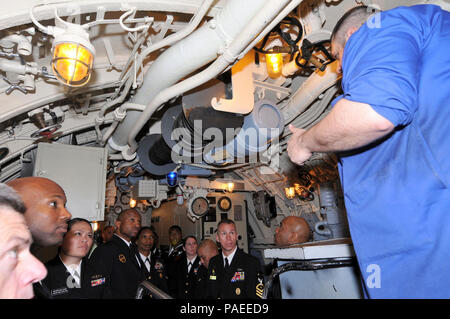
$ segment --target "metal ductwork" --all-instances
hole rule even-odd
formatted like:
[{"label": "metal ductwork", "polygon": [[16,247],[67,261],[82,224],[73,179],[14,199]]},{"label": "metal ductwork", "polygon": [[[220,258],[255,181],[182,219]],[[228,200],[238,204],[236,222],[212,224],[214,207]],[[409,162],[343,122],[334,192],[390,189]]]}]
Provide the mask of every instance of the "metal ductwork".
[{"label": "metal ductwork", "polygon": [[[245,53],[253,46],[253,42],[270,30],[272,23],[277,23],[302,1],[272,0],[268,1],[252,0],[243,2],[239,0],[229,0],[224,3],[223,9],[213,18],[187,37],[168,48],[152,65],[144,77],[143,85],[137,92],[130,102],[146,106],[143,112],[131,110],[127,112],[125,119],[121,122],[108,142],[112,150],[121,151],[124,156],[131,157],[137,146],[135,138],[144,125],[158,108],[172,98],[184,93],[218,76],[228,66],[239,58],[239,54]],[[214,61],[207,69],[179,83],[176,83],[212,61]],[[268,21],[272,21],[268,26]]]}]

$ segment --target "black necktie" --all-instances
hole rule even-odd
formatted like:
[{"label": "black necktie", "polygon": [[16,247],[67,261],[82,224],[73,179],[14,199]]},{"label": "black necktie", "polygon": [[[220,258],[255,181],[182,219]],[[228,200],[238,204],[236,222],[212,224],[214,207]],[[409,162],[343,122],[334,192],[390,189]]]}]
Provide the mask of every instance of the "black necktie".
[{"label": "black necktie", "polygon": [[226,272],[229,268],[229,265],[228,258],[225,258],[225,270]]},{"label": "black necktie", "polygon": [[148,267],[147,264],[145,264],[147,268],[147,269],[150,273],[150,261],[148,257],[145,259],[145,263],[148,263]]},{"label": "black necktie", "polygon": [[188,265],[188,272],[189,274],[192,264],[191,260]]}]

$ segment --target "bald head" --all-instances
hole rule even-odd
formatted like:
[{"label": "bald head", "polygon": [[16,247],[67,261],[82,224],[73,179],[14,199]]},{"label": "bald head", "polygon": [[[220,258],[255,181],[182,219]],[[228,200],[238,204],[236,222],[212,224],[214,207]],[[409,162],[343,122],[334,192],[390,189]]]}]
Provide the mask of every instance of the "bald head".
[{"label": "bald head", "polygon": [[311,233],[310,229],[305,219],[297,216],[289,216],[284,218],[275,232],[275,244],[278,246],[285,246],[295,244],[303,243],[309,241]]},{"label": "bald head", "polygon": [[217,255],[218,255],[218,248],[215,242],[209,239],[206,239],[202,241],[197,250],[197,253],[202,262],[203,265],[207,268],[208,268],[210,259]]},{"label": "bald head", "polygon": [[38,245],[47,246],[61,244],[63,237],[67,230],[67,222],[71,219],[71,214],[67,211],[65,207],[67,199],[64,190],[56,183],[50,179],[39,177],[26,177],[13,180],[6,184],[14,189],[22,199],[26,206],[25,219],[35,241]]}]

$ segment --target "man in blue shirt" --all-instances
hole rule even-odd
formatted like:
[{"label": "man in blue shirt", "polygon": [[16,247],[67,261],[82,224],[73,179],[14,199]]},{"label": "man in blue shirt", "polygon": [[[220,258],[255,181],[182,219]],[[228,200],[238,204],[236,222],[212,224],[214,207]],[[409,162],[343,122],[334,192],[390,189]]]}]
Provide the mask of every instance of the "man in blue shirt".
[{"label": "man in blue shirt", "polygon": [[288,152],[292,161],[301,165],[315,152],[338,152],[340,156],[339,168],[352,238],[363,279],[366,296],[373,298],[450,298],[450,159],[450,19],[450,13],[434,5],[419,5],[410,7],[401,7],[375,14],[363,6],[352,9],[338,22],[332,36],[332,53],[339,62],[343,72],[342,85],[344,94],[335,100],[333,109],[323,120],[307,131],[290,126],[293,135],[288,144]]}]

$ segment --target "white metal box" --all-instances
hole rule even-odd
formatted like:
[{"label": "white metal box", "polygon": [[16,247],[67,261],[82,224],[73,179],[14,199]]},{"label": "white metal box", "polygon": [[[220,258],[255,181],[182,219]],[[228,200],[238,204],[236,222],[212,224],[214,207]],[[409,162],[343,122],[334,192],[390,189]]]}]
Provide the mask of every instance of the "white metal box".
[{"label": "white metal box", "polygon": [[38,143],[37,155],[33,175],[35,176],[48,178],[56,182],[64,189],[67,199],[66,207],[73,217],[77,217],[84,218],[90,221],[99,221],[104,220],[105,192],[106,182],[107,149],[102,148],[90,147],[71,145],[52,143]]}]

